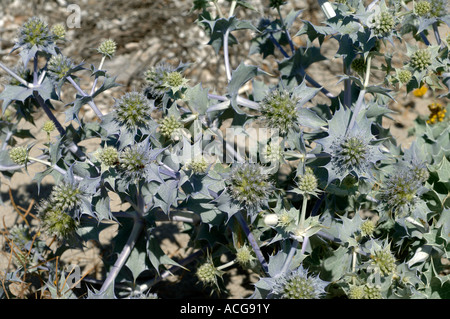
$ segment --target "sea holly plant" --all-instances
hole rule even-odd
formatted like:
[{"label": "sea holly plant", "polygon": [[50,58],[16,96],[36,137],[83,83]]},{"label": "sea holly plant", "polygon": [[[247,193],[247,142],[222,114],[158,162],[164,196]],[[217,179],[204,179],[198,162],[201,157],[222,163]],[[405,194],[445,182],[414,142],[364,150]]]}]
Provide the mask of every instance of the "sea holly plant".
[{"label": "sea holly plant", "polygon": [[[49,195],[42,195],[36,209],[37,229],[27,221],[3,232],[10,254],[16,256],[15,271],[2,275],[1,298],[11,298],[13,285],[22,284],[31,294],[55,298],[160,298],[157,283],[183,269],[196,276],[199,285],[220,297],[225,295],[224,276],[235,266],[258,275],[249,298],[298,299],[342,298],[357,299],[404,299],[449,298],[450,284],[448,269],[450,222],[450,129],[448,115],[450,64],[448,37],[440,33],[450,22],[445,0],[364,2],[353,0],[320,3],[323,12],[321,23],[313,24],[301,10],[288,10],[284,1],[270,1],[260,21],[237,18],[250,11],[259,12],[247,1],[194,0],[190,14],[198,14],[197,24],[209,38],[208,44],[223,61],[227,85],[215,91],[185,76],[192,63],[179,61],[177,66],[163,60],[141,72],[143,87],[124,93],[105,108],[97,104],[97,97],[119,87],[115,77],[102,67],[106,59],[115,59],[117,46],[113,38],[100,42],[96,52],[101,56],[101,64],[88,66],[64,55],[65,28],[60,24],[50,27],[42,18],[32,17],[21,26],[11,53],[18,56],[18,66],[8,66],[0,61],[6,81],[0,92],[2,107],[0,165],[3,181],[39,162],[46,168],[32,176],[39,190],[44,176],[55,181]],[[103,254],[104,278],[94,281],[84,276],[74,285],[68,285],[69,273],[60,272],[61,255],[69,249],[85,247],[89,240],[99,241],[99,233],[113,224],[119,227],[112,240],[112,251]],[[430,114],[418,116],[409,132],[414,138],[412,145],[401,144],[384,124],[394,111],[390,106],[421,87],[428,87],[435,101],[428,107]],[[156,234],[161,220],[179,221],[190,238],[192,254],[181,260],[163,250]],[[230,60],[230,48],[239,46],[237,34],[251,33],[249,56],[275,59],[273,71],[244,63],[245,55]],[[328,44],[335,49],[334,59],[341,62],[341,71],[319,80],[313,66],[327,59],[321,50]],[[21,126],[26,122],[33,123],[39,109],[48,117],[43,126],[44,141],[39,141]],[[62,100],[67,86],[77,90],[73,101]],[[55,102],[63,104],[64,122],[55,115]],[[50,236],[58,248],[47,246],[43,236]],[[94,119],[84,115],[83,108],[91,108]],[[121,205],[112,205],[112,195],[119,197]],[[85,140],[96,144],[93,149],[86,148]],[[93,82],[80,85],[87,76]]]}]

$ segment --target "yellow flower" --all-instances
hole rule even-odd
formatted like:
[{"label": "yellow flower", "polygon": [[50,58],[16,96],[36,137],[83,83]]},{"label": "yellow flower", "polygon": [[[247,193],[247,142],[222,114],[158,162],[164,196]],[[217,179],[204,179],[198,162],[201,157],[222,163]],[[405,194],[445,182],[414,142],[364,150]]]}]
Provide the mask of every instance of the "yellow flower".
[{"label": "yellow flower", "polygon": [[444,108],[443,108],[441,104],[437,103],[433,103],[429,105],[428,106],[428,107],[431,112],[430,116],[429,114],[429,118],[426,122],[426,123],[431,124],[433,124],[437,122],[441,122],[444,120],[447,110]]},{"label": "yellow flower", "polygon": [[424,96],[427,91],[428,90],[426,86],[422,85],[424,86],[421,86],[420,88],[413,90],[413,95],[417,97],[421,97]]}]

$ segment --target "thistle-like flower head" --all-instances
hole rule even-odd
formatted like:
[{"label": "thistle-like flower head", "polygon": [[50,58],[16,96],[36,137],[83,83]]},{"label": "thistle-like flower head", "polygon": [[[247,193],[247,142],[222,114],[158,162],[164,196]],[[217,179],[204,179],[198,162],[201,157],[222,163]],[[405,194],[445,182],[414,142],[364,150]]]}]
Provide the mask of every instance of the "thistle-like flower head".
[{"label": "thistle-like flower head", "polygon": [[398,169],[386,177],[384,184],[380,190],[380,197],[382,206],[384,210],[399,217],[402,217],[408,214],[417,202],[419,192],[422,188],[422,184],[428,179],[429,173],[423,163],[416,163],[399,164]]},{"label": "thistle-like flower head", "polygon": [[236,261],[242,266],[246,267],[251,265],[256,259],[251,249],[248,245],[244,245],[236,250]]},{"label": "thistle-like flower head", "polygon": [[51,32],[53,33],[55,40],[65,40],[66,30],[63,24],[56,24],[51,28]]},{"label": "thistle-like flower head", "polygon": [[55,130],[56,128],[55,123],[51,120],[47,120],[43,125],[43,131],[44,131],[48,134],[49,134]]},{"label": "thistle-like flower head", "polygon": [[51,236],[55,235],[58,239],[67,239],[73,236],[78,226],[78,224],[75,219],[62,209],[60,207],[54,206],[52,202],[43,200],[40,204],[39,211],[39,216],[43,226],[44,230]]},{"label": "thistle-like flower head", "polygon": [[420,71],[424,70],[425,69],[429,66],[430,66],[432,62],[431,59],[431,54],[429,50],[427,49],[419,49],[413,53],[412,54],[410,58],[410,63],[411,67]]},{"label": "thistle-like flower head", "polygon": [[297,106],[298,98],[290,94],[287,90],[281,89],[277,89],[268,93],[268,95],[260,102],[262,118],[269,128],[278,129],[281,134],[285,134],[297,121],[298,114],[297,113]]},{"label": "thistle-like flower head", "polygon": [[13,162],[19,165],[23,165],[27,163],[28,159],[28,149],[25,147],[21,146],[17,146],[11,149],[10,148],[9,155],[10,157]]},{"label": "thistle-like flower head", "polygon": [[430,13],[431,9],[431,4],[430,2],[425,0],[423,0],[416,2],[414,5],[414,11],[417,15],[422,16],[426,16]]},{"label": "thistle-like flower head", "polygon": [[366,284],[365,286],[364,284],[364,299],[382,299],[382,296],[380,288],[376,286]]},{"label": "thistle-like flower head", "polygon": [[78,184],[65,181],[62,181],[61,183],[53,187],[52,191],[50,195],[50,200],[53,206],[58,209],[62,211],[70,211],[81,204],[82,190],[80,189]]},{"label": "thistle-like flower head", "polygon": [[107,146],[99,152],[98,157],[102,164],[106,165],[107,167],[116,165],[119,161],[119,153],[115,147],[111,146]]},{"label": "thistle-like flower head", "polygon": [[114,119],[121,124],[125,125],[127,128],[132,130],[138,128],[143,127],[147,127],[147,125],[151,120],[151,113],[153,109],[153,104],[147,99],[145,95],[139,92],[134,91],[125,93],[120,99],[116,100],[114,107]]},{"label": "thistle-like flower head", "polygon": [[159,121],[159,130],[162,135],[175,141],[181,140],[182,134],[181,130],[184,126],[174,115],[170,115],[170,116],[165,117]]},{"label": "thistle-like flower head", "polygon": [[365,294],[364,290],[365,286],[356,285],[352,285],[349,290],[348,294],[348,298],[351,299],[365,299]]},{"label": "thistle-like flower head", "polygon": [[175,93],[185,87],[188,80],[182,76],[182,71],[186,65],[181,64],[176,68],[169,64],[164,62],[161,62],[156,65],[150,68],[144,73],[144,78],[147,85],[145,90],[147,95],[153,99],[157,99],[161,97],[169,91]]},{"label": "thistle-like flower head", "polygon": [[74,65],[72,61],[68,58],[62,55],[63,54],[57,54],[59,55],[52,56],[48,62],[48,70],[50,75],[58,80],[60,80],[66,77],[70,72]]},{"label": "thistle-like flower head", "polygon": [[387,34],[391,32],[394,26],[395,22],[395,20],[392,14],[388,12],[384,11],[383,11],[374,17],[372,21],[374,33],[378,35],[383,35]]},{"label": "thistle-like flower head", "polygon": [[410,71],[406,69],[399,69],[401,70],[397,70],[397,75],[398,79],[402,84],[406,84],[412,79],[412,75],[411,71]]},{"label": "thistle-like flower head", "polygon": [[340,108],[329,122],[328,136],[317,141],[318,144],[322,145],[324,152],[330,154],[330,160],[325,166],[328,172],[328,184],[337,179],[342,180],[350,174],[357,178],[363,178],[372,181],[376,162],[384,158],[384,157],[376,143],[375,139],[371,132],[371,127],[372,123],[362,114],[360,114],[360,119],[356,121],[352,128],[346,129],[352,115],[351,110]]},{"label": "thistle-like flower head", "polygon": [[121,182],[134,182],[139,179],[143,179],[149,181],[155,178],[152,168],[157,165],[153,163],[156,158],[164,149],[152,149],[148,138],[142,142],[128,146],[119,152],[119,161],[118,170],[122,177]]},{"label": "thistle-like flower head", "polygon": [[115,41],[111,39],[107,39],[102,42],[97,49],[97,51],[101,54],[106,57],[111,58],[113,57],[116,51],[117,47],[117,45]]},{"label": "thistle-like flower head", "polygon": [[298,189],[301,193],[316,196],[319,191],[318,186],[318,181],[313,171],[310,167],[306,167],[305,169],[305,173],[301,175],[298,176]]},{"label": "thistle-like flower head", "polygon": [[231,197],[242,205],[248,208],[253,208],[255,209],[266,203],[270,195],[273,191],[273,186],[269,180],[269,176],[263,172],[262,168],[258,164],[248,163],[238,164],[232,168],[228,182],[228,191]]},{"label": "thistle-like flower head", "polygon": [[44,47],[48,45],[53,42],[53,36],[46,22],[41,19],[37,17],[31,17],[23,24],[19,31],[18,45],[23,46],[29,49],[34,46],[40,47]]},{"label": "thistle-like flower head", "polygon": [[224,272],[220,270],[217,269],[214,265],[211,259],[212,258],[208,258],[208,261],[202,264],[201,266],[197,268],[196,275],[200,282],[201,282],[206,286],[214,286],[218,289],[218,278],[222,276]]},{"label": "thistle-like flower head", "polygon": [[275,284],[272,289],[273,295],[279,298],[286,299],[319,299],[325,295],[325,287],[329,284],[322,280],[317,276],[308,275],[308,271],[301,266],[299,268],[281,275],[275,279]]},{"label": "thistle-like flower head", "polygon": [[447,0],[430,0],[431,7],[430,12],[430,16],[435,17],[442,17],[446,15],[447,13],[448,8],[448,4]]}]

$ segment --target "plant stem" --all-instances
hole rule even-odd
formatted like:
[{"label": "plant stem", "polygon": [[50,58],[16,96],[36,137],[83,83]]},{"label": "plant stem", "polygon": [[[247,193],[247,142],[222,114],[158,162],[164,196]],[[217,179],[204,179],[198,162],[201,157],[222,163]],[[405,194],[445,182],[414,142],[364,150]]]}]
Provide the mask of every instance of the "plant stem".
[{"label": "plant stem", "polygon": [[301,230],[302,228],[303,230],[306,217],[306,212],[308,197],[309,196],[304,194],[303,197],[302,206],[299,218],[299,220],[297,220],[297,225],[298,225]]},{"label": "plant stem", "polygon": [[438,45],[440,45],[442,48],[444,45],[441,40],[441,39],[437,25],[437,22],[435,22],[432,24],[435,37]]},{"label": "plant stem", "polygon": [[365,78],[363,86],[364,86],[362,90],[360,91],[357,102],[356,102],[354,110],[349,124],[347,128],[347,132],[352,129],[355,123],[359,113],[361,111],[364,99],[364,96],[366,92],[366,89],[368,85],[370,76],[371,62],[371,55],[369,55],[366,64],[367,64]]},{"label": "plant stem", "polygon": [[256,240],[248,227],[248,226],[245,220],[240,211],[235,214],[234,215],[237,220],[243,229],[256,255],[265,273],[268,273],[268,266],[266,261],[264,257]]},{"label": "plant stem", "polygon": [[236,260],[231,260],[231,261],[222,265],[217,267],[217,270],[222,270],[235,264],[236,262]]},{"label": "plant stem", "polygon": [[216,9],[218,12],[220,18],[224,18],[224,16],[220,7],[217,2],[217,0],[213,0],[214,5]]},{"label": "plant stem", "polygon": [[1,68],[7,72],[10,75],[22,84],[29,88],[33,87],[32,86],[32,84],[27,82],[6,66],[2,63],[0,61],[0,68]]},{"label": "plant stem", "polygon": [[280,6],[277,6],[277,11],[280,18],[280,22],[282,26],[282,28],[286,35],[287,36],[290,47],[292,54],[295,52],[294,43],[293,45],[292,39],[287,29],[286,28],[286,24],[285,26],[284,20],[281,13]]},{"label": "plant stem", "polygon": [[142,232],[144,228],[144,219],[140,214],[136,213],[132,230],[128,239],[125,245],[112,268],[106,279],[101,287],[100,292],[105,292],[110,285],[114,283],[115,279],[126,262],[130,254],[136,243],[138,238]]},{"label": "plant stem", "polygon": [[[61,136],[65,135],[66,131],[65,130],[49,108],[44,100],[39,94],[36,90],[33,93],[34,97],[38,103],[42,108],[50,120],[52,120],[55,125],[56,128]],[[77,145],[72,142],[71,143],[68,148],[74,154],[82,160],[86,159],[86,156]]]},{"label": "plant stem", "polygon": [[223,42],[223,48],[224,60],[226,72],[226,74],[228,82],[231,81],[231,72],[229,59],[228,46],[228,40],[230,31],[227,29],[224,35]]},{"label": "plant stem", "polygon": [[237,3],[237,1],[235,0],[233,0],[231,4],[228,16],[230,18],[232,16],[233,16]]},{"label": "plant stem", "polygon": [[[350,109],[352,97],[352,89],[351,80],[349,79],[345,79],[344,82],[344,105]],[[349,75],[349,70],[345,63],[344,58],[343,60],[344,74]]]},{"label": "plant stem", "polygon": [[[74,87],[83,97],[89,97],[77,84],[73,79],[71,76],[67,76],[67,78],[66,78]],[[103,115],[96,105],[93,100],[91,100],[87,102],[92,109],[99,118],[102,119]]]},{"label": "plant stem", "polygon": [[[90,92],[90,96],[92,96],[95,91],[96,86],[98,81],[98,76],[96,76],[96,79],[95,77],[94,82]],[[100,70],[102,68],[106,57],[104,56],[102,56],[102,58],[98,68]]]}]

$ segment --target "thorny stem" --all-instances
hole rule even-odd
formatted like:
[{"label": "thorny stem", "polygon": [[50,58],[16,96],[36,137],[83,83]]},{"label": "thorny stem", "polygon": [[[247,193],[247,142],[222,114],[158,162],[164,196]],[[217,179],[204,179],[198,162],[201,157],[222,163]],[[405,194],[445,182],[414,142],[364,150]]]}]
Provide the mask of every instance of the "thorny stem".
[{"label": "thorny stem", "polygon": [[256,240],[250,230],[245,220],[240,211],[235,214],[234,215],[237,220],[243,229],[247,237],[247,238],[251,245],[265,273],[268,273],[268,267],[267,262],[264,257]]}]

